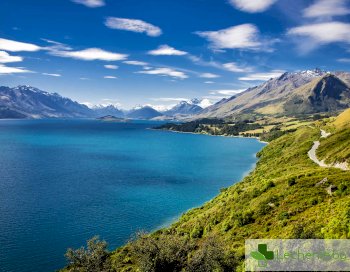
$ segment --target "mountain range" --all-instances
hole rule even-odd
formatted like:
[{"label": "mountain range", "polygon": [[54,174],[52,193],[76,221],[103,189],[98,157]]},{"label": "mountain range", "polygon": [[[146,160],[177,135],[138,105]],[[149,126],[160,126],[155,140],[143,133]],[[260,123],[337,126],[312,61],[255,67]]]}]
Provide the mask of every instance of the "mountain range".
[{"label": "mountain range", "polygon": [[169,119],[174,118],[178,119],[189,118],[195,119],[206,118],[235,118],[248,115],[251,117],[267,115],[276,116],[291,116],[327,112],[335,112],[350,107],[350,72],[328,72],[317,69],[297,72],[287,72],[276,78],[271,79],[257,86],[248,89],[229,98],[224,99],[213,105],[209,106],[208,101],[196,99],[181,101],[170,109],[163,111],[158,111],[150,106],[139,106],[127,111],[119,109],[113,105],[101,105],[89,107],[55,93],[50,93],[31,86],[18,86],[13,88],[0,86],[0,118],[94,118],[109,115],[123,118],[140,119]]},{"label": "mountain range", "polygon": [[[95,118],[110,115],[122,118],[141,119],[164,118],[171,118],[177,116],[191,116],[198,113],[204,109],[199,105],[203,104],[203,100],[195,99],[188,101],[182,101],[170,109],[165,111],[158,111],[150,106],[138,106],[130,110],[123,110],[113,105],[97,105],[89,107],[55,93],[50,93],[31,86],[23,85],[12,88],[3,86],[0,87],[0,118],[89,118]],[[204,101],[207,105],[208,102]]]},{"label": "mountain range", "polygon": [[287,72],[276,78],[271,79],[262,84],[248,89],[227,99],[224,99],[213,105],[205,109],[196,116],[196,118],[225,118],[236,117],[243,114],[256,115],[265,115],[290,116],[323,112],[331,112],[341,110],[350,107],[350,73],[344,72],[327,72],[317,69],[291,73]]}]

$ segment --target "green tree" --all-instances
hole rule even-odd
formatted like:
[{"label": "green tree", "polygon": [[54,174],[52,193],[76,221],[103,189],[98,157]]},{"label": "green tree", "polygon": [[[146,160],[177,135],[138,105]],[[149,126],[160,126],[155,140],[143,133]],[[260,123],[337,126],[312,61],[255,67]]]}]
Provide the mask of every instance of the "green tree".
[{"label": "green tree", "polygon": [[84,247],[74,250],[70,248],[67,251],[65,255],[69,263],[68,266],[68,271],[81,272],[103,272],[112,271],[109,257],[109,253],[107,250],[107,243],[104,241],[100,241],[98,236],[96,236],[91,239],[87,241],[87,248]]}]

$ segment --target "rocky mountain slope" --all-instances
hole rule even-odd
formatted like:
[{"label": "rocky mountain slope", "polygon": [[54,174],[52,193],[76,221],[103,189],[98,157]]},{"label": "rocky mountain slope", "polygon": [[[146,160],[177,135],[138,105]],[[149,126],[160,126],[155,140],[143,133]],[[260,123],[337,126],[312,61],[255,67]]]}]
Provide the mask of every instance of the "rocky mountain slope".
[{"label": "rocky mountain slope", "polygon": [[90,117],[94,116],[94,112],[86,106],[67,98],[63,97],[56,93],[49,93],[30,86],[18,86],[13,88],[2,86],[0,88],[0,118],[64,118]]},{"label": "rocky mountain slope", "polygon": [[101,105],[95,105],[97,106],[93,106],[91,109],[95,112],[96,116],[100,117],[102,116],[111,115],[117,117],[124,117],[124,112],[116,107],[117,106],[111,105],[105,105],[107,106]]},{"label": "rocky mountain slope", "polygon": [[189,101],[182,101],[169,110],[168,110],[164,112],[163,113],[168,116],[187,115],[192,115],[197,114],[204,109],[199,105],[201,104],[201,100],[197,99],[193,99]]},{"label": "rocky mountain slope", "polygon": [[317,69],[293,73],[285,73],[277,78],[271,79],[261,85],[253,87],[228,99],[224,99],[213,105],[205,109],[195,117],[202,118],[221,118],[234,117],[240,114],[261,115],[293,115],[313,113],[338,111],[346,108],[350,106],[350,73],[342,72],[329,73]]}]

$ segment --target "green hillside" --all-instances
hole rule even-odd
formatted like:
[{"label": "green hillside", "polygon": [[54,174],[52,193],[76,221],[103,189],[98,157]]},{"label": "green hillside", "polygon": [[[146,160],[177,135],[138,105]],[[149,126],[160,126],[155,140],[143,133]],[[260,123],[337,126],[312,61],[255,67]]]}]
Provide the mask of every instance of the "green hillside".
[{"label": "green hillside", "polygon": [[[248,238],[350,238],[350,171],[344,171],[333,168],[321,168],[308,158],[307,153],[314,141],[320,138],[320,129],[317,122],[307,126],[300,127],[294,132],[286,134],[270,143],[258,153],[259,161],[255,169],[240,182],[228,188],[222,190],[218,196],[201,207],[193,209],[182,215],[180,219],[168,228],[163,229],[149,235],[142,234],[136,239],[112,253],[104,262],[111,271],[244,271],[243,263],[244,257],[244,240]],[[340,137],[344,145],[350,146],[350,137],[343,137],[343,131],[350,132],[350,127],[343,130],[333,132],[334,137]],[[75,266],[76,262],[72,261],[71,271],[88,271]],[[329,152],[338,146],[326,145]],[[340,153],[342,157],[348,155]],[[338,160],[347,159],[338,157]]]}]

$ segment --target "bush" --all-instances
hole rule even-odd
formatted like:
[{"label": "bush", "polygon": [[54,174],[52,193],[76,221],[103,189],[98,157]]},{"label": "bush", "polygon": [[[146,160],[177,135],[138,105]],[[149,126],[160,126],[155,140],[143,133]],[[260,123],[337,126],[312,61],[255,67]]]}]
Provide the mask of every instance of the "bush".
[{"label": "bush", "polygon": [[157,237],[151,235],[147,235],[143,233],[139,233],[136,238],[136,240],[130,243],[130,254],[136,258],[137,264],[140,270],[146,272],[181,271],[184,267],[187,261],[187,255],[193,248],[188,239],[174,235],[161,235]]},{"label": "bush", "polygon": [[107,242],[99,240],[98,236],[96,236],[91,239],[87,241],[87,248],[82,247],[78,249],[74,250],[70,248],[66,252],[65,256],[69,262],[68,267],[68,271],[83,272],[97,271],[96,272],[102,271],[106,272],[107,271],[111,271],[111,265],[109,257],[109,254],[107,250]]},{"label": "bush", "polygon": [[288,181],[288,185],[291,186],[295,185],[296,183],[296,177],[291,177],[293,178],[289,178]]},{"label": "bush", "polygon": [[203,227],[201,226],[195,226],[192,231],[190,235],[192,239],[193,238],[201,238],[203,234]]},{"label": "bush", "polygon": [[224,249],[221,243],[219,243],[217,237],[209,237],[198,250],[194,253],[193,257],[189,260],[188,264],[185,270],[187,272],[200,272],[215,271],[219,272],[220,271],[224,271],[225,261],[224,254]]}]

